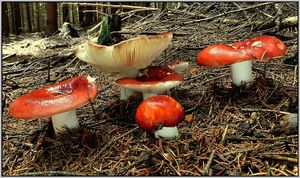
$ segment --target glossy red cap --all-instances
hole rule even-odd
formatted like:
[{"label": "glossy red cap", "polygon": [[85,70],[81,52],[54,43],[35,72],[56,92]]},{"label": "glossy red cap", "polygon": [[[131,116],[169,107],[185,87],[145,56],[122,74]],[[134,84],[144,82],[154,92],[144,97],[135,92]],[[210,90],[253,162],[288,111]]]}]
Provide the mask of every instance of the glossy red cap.
[{"label": "glossy red cap", "polygon": [[165,95],[157,95],[148,98],[141,103],[137,109],[136,114],[136,123],[147,132],[150,132],[158,126],[165,125],[163,126],[171,127],[176,126],[180,120],[184,119],[184,109],[176,100],[169,96]]},{"label": "glossy red cap", "polygon": [[266,60],[270,60],[272,58],[280,57],[284,56],[287,52],[288,49],[286,45],[280,40],[275,37],[271,36],[264,35],[262,36],[258,36],[248,40],[248,45],[251,49],[253,51],[253,55],[257,58],[256,59]]},{"label": "glossy red cap", "polygon": [[54,115],[60,113],[75,109],[84,105],[92,99],[96,98],[98,88],[94,82],[94,79],[89,76],[78,76],[52,85],[47,87],[36,90],[28,93],[16,99],[10,106],[9,110],[9,114],[13,117],[19,119],[35,119]]},{"label": "glossy red cap", "polygon": [[131,89],[136,91],[145,92],[151,92],[149,93],[156,92],[165,91],[178,85],[183,81],[183,77],[179,74],[173,70],[167,67],[155,66],[149,66],[144,70],[144,74],[138,77],[134,78],[123,78],[116,80],[116,83],[120,86]]},{"label": "glossy red cap", "polygon": [[223,44],[217,44],[215,45],[211,45],[204,49],[198,54],[197,61],[196,61],[198,65],[207,66],[218,66],[227,65],[246,60],[254,59],[252,53],[249,48],[238,48],[231,46]]},{"label": "glossy red cap", "polygon": [[280,57],[285,55],[287,51],[287,46],[280,40],[272,36],[262,35],[243,41],[227,45],[223,44],[218,44],[209,46],[203,50],[199,53],[196,61],[198,65],[209,66],[215,66],[228,65],[247,60],[252,60],[256,59],[261,60],[269,60],[272,58]]}]

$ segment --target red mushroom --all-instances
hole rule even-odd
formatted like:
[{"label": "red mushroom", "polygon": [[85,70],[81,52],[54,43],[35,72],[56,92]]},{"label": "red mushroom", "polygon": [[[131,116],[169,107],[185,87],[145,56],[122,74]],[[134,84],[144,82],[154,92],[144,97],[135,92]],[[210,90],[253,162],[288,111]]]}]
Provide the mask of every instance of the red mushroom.
[{"label": "red mushroom", "polygon": [[63,127],[65,126],[69,128],[75,128],[79,126],[78,121],[76,114],[76,108],[80,107],[88,103],[90,100],[95,98],[97,94],[97,87],[95,83],[94,84],[95,79],[89,76],[78,76],[37,90],[28,93],[18,98],[10,104],[9,113],[12,117],[19,119],[36,119],[51,116],[52,121],[55,132],[56,133],[63,131]]},{"label": "red mushroom", "polygon": [[[77,47],[75,54],[81,60],[90,64],[97,69],[103,72],[112,73],[120,73],[120,77],[137,77],[140,69],[145,68],[150,65],[152,61],[162,53],[169,45],[172,39],[173,35],[171,32],[165,32],[155,35],[150,35],[148,36],[144,35],[134,38],[122,41],[122,42],[109,46],[101,45],[95,43],[89,42],[83,44]],[[134,93],[128,89],[121,88],[121,94],[120,99],[126,99]]]},{"label": "red mushroom", "polygon": [[252,65],[251,60],[262,60],[267,61],[271,58],[281,57],[285,55],[287,51],[287,46],[281,41],[273,36],[269,36],[263,35],[264,36],[259,36],[243,41],[231,44],[230,45],[220,44],[213,45],[206,48],[199,53],[196,61],[198,65],[208,66],[212,66],[231,65],[231,70],[233,83],[237,86],[239,86],[243,83],[249,83],[253,81],[252,72]]},{"label": "red mushroom", "polygon": [[167,67],[155,66],[150,66],[145,69],[144,74],[138,77],[134,78],[123,78],[116,80],[117,85],[126,88],[136,91],[142,92],[143,94],[143,98],[145,99],[151,96],[153,96],[166,91],[182,83],[183,79],[184,78],[173,70]]},{"label": "red mushroom", "polygon": [[[154,132],[156,138],[160,137],[169,138],[175,138],[178,134],[178,129],[176,125],[184,118],[184,109],[176,100],[169,96],[165,95],[157,95],[148,98],[141,103],[137,109],[136,114],[136,123],[143,129],[147,132]],[[162,126],[162,128],[159,127]],[[158,129],[160,130],[155,130]]]}]

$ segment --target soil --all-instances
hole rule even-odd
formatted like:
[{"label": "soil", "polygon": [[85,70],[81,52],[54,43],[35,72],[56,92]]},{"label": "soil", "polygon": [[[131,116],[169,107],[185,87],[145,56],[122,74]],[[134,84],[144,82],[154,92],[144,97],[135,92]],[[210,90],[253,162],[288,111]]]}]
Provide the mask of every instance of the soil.
[{"label": "soil", "polygon": [[[228,176],[245,176],[249,175],[272,176],[298,176],[298,128],[295,132],[281,127],[281,121],[288,113],[298,113],[298,27],[273,28],[260,28],[254,24],[260,21],[272,24],[264,12],[268,12],[273,17],[276,13],[275,2],[259,6],[259,2],[236,3],[216,2],[194,2],[192,3],[182,3],[180,7],[163,11],[153,11],[146,16],[138,12],[124,13],[122,31],[129,32],[121,36],[128,39],[147,32],[156,33],[172,30],[174,36],[169,48],[154,61],[153,65],[164,65],[177,60],[188,61],[190,65],[183,75],[185,80],[181,85],[172,89],[168,94],[178,101],[185,109],[185,117],[178,125],[180,132],[179,137],[171,140],[154,137],[152,133],[146,133],[135,124],[135,112],[142,99],[142,95],[137,93],[127,100],[120,100],[120,92],[114,81],[118,78],[118,74],[110,74],[98,71],[88,64],[77,59],[73,53],[72,49],[87,40],[97,36],[95,33],[88,33],[88,29],[79,29],[79,38],[66,39],[59,36],[44,37],[39,33],[7,38],[3,38],[2,49],[3,54],[2,65],[2,175],[7,176],[29,175],[42,176],[65,175],[72,176],[149,176],[168,175],[197,176],[201,175]],[[9,116],[8,112],[10,103],[23,94],[66,79],[85,74],[95,77],[100,90],[97,98],[77,110],[80,127],[55,136],[49,117],[33,120],[18,120]],[[265,62],[253,61],[254,84],[249,88],[232,86],[230,66],[214,67],[198,66],[195,62],[198,53],[209,45],[219,43],[232,43],[263,34],[271,34],[283,40],[289,46],[286,56]],[[282,18],[298,15],[296,2],[276,3],[282,5]]]}]

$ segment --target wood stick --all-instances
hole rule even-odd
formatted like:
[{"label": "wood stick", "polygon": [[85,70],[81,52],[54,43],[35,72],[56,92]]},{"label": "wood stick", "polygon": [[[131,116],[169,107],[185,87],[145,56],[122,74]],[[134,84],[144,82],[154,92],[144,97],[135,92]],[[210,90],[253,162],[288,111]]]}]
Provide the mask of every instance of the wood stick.
[{"label": "wood stick", "polygon": [[273,112],[281,114],[288,114],[286,115],[290,114],[291,114],[291,113],[283,111],[275,110],[271,109],[267,109],[253,108],[241,108],[241,111],[254,112]]},{"label": "wood stick", "polygon": [[129,172],[127,171],[135,166],[139,165],[143,162],[149,159],[152,154],[151,152],[144,152],[146,153],[142,153],[140,157],[139,156],[138,160],[126,166],[119,169],[118,169],[111,174],[111,176],[117,176],[123,173],[124,172]]},{"label": "wood stick", "polygon": [[287,157],[274,155],[260,155],[261,157],[275,160],[286,161],[293,163],[298,163],[298,159],[296,158]]},{"label": "wood stick", "polygon": [[123,137],[134,131],[138,129],[140,127],[137,127],[139,126],[135,127],[127,132],[116,138],[110,141],[93,157],[95,158],[92,158],[90,162],[94,162],[102,153],[103,151],[118,140]]},{"label": "wood stick", "polygon": [[139,9],[146,9],[150,11],[157,11],[161,9],[157,8],[153,8],[138,6],[122,5],[117,5],[105,4],[101,4],[85,3],[62,3],[62,5],[72,5],[87,6],[105,7],[115,8],[126,9],[132,9],[130,10]]},{"label": "wood stick", "polygon": [[205,173],[202,175],[208,175],[209,169],[212,163],[213,158],[215,153],[215,149],[214,151],[213,149],[210,155],[209,159],[203,171]]},{"label": "wood stick", "polygon": [[85,173],[76,172],[60,171],[47,171],[43,172],[32,172],[22,173],[17,176],[60,176],[58,175],[63,176],[86,176],[89,174]]},{"label": "wood stick", "polygon": [[209,17],[204,19],[200,19],[191,21],[183,22],[182,25],[186,25],[188,24],[200,22],[205,21],[212,20],[216,18],[217,18],[233,13],[235,13],[248,10],[253,9],[260,7],[266,6],[268,5],[275,4],[272,2],[269,2],[265,3],[259,4],[245,8],[240,9],[236,10],[229,11],[224,13],[219,14],[215,16]]},{"label": "wood stick", "polygon": [[[112,34],[116,33],[119,34],[134,34],[137,32],[125,31],[113,31]],[[142,32],[138,34],[142,35],[156,35],[162,33],[160,32]],[[173,36],[182,36],[191,35],[193,34],[185,33],[173,33]]]},{"label": "wood stick", "polygon": [[2,60],[3,60],[7,59],[16,55],[16,53],[12,53],[12,54],[7,55],[3,57],[2,56]]}]

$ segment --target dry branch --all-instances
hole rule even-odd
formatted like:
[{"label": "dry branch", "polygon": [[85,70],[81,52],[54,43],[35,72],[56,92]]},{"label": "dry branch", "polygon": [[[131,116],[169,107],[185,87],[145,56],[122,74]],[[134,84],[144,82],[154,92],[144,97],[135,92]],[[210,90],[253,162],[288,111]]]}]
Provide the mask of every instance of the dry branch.
[{"label": "dry branch", "polygon": [[142,153],[138,160],[130,164],[115,171],[111,174],[111,176],[115,176],[120,175],[125,172],[126,172],[130,169],[141,164],[143,162],[149,159],[152,154],[153,156],[153,153],[149,152],[145,152],[143,153]]},{"label": "dry branch", "polygon": [[128,9],[132,10],[139,9],[143,9],[151,11],[156,11],[161,9],[156,8],[144,7],[138,6],[122,5],[114,5],[104,4],[100,4],[84,3],[62,3],[62,5],[73,5],[86,6],[103,7],[117,8],[122,9]]},{"label": "dry branch", "polygon": [[47,171],[43,172],[31,172],[23,173],[16,176],[88,176],[88,174],[87,173],[77,172],[60,171]]},{"label": "dry branch", "polygon": [[260,155],[261,157],[275,160],[286,161],[293,163],[298,163],[298,159],[297,158],[293,158],[281,156],[273,155],[272,156],[268,155]]},{"label": "dry branch", "polygon": [[[111,33],[124,34],[134,34],[137,32],[125,31],[115,31]],[[141,35],[156,35],[162,32],[142,32],[138,34]],[[173,36],[185,36],[190,35],[192,34],[186,33],[173,33]]]},{"label": "dry branch", "polygon": [[245,11],[253,9],[260,7],[266,6],[268,5],[275,4],[272,2],[266,2],[268,3],[264,3],[252,6],[249,7],[236,10],[234,10],[223,13],[216,15],[217,16],[208,17],[204,19],[195,20],[191,21],[183,22],[182,25],[186,25],[188,24],[195,23],[199,22],[212,20],[220,17],[225,16],[232,13],[236,13],[238,12]]},{"label": "dry branch", "polygon": [[131,133],[139,128],[140,127],[136,127],[132,129],[118,137],[110,141],[97,153],[91,161],[92,162],[93,162],[101,155],[104,150],[113,144],[118,140],[123,137]]},{"label": "dry branch", "polygon": [[[262,30],[267,29],[273,28],[278,26],[278,22],[277,24],[274,20],[270,20],[266,21],[254,21],[246,22],[245,27],[249,26],[253,26],[256,29]],[[292,17],[287,17],[282,20],[279,24],[279,27],[277,28],[282,29],[291,27],[295,27],[298,26],[298,16],[290,16]],[[224,19],[223,22],[225,23],[232,24],[236,24],[241,23],[241,21],[236,19]]]}]

